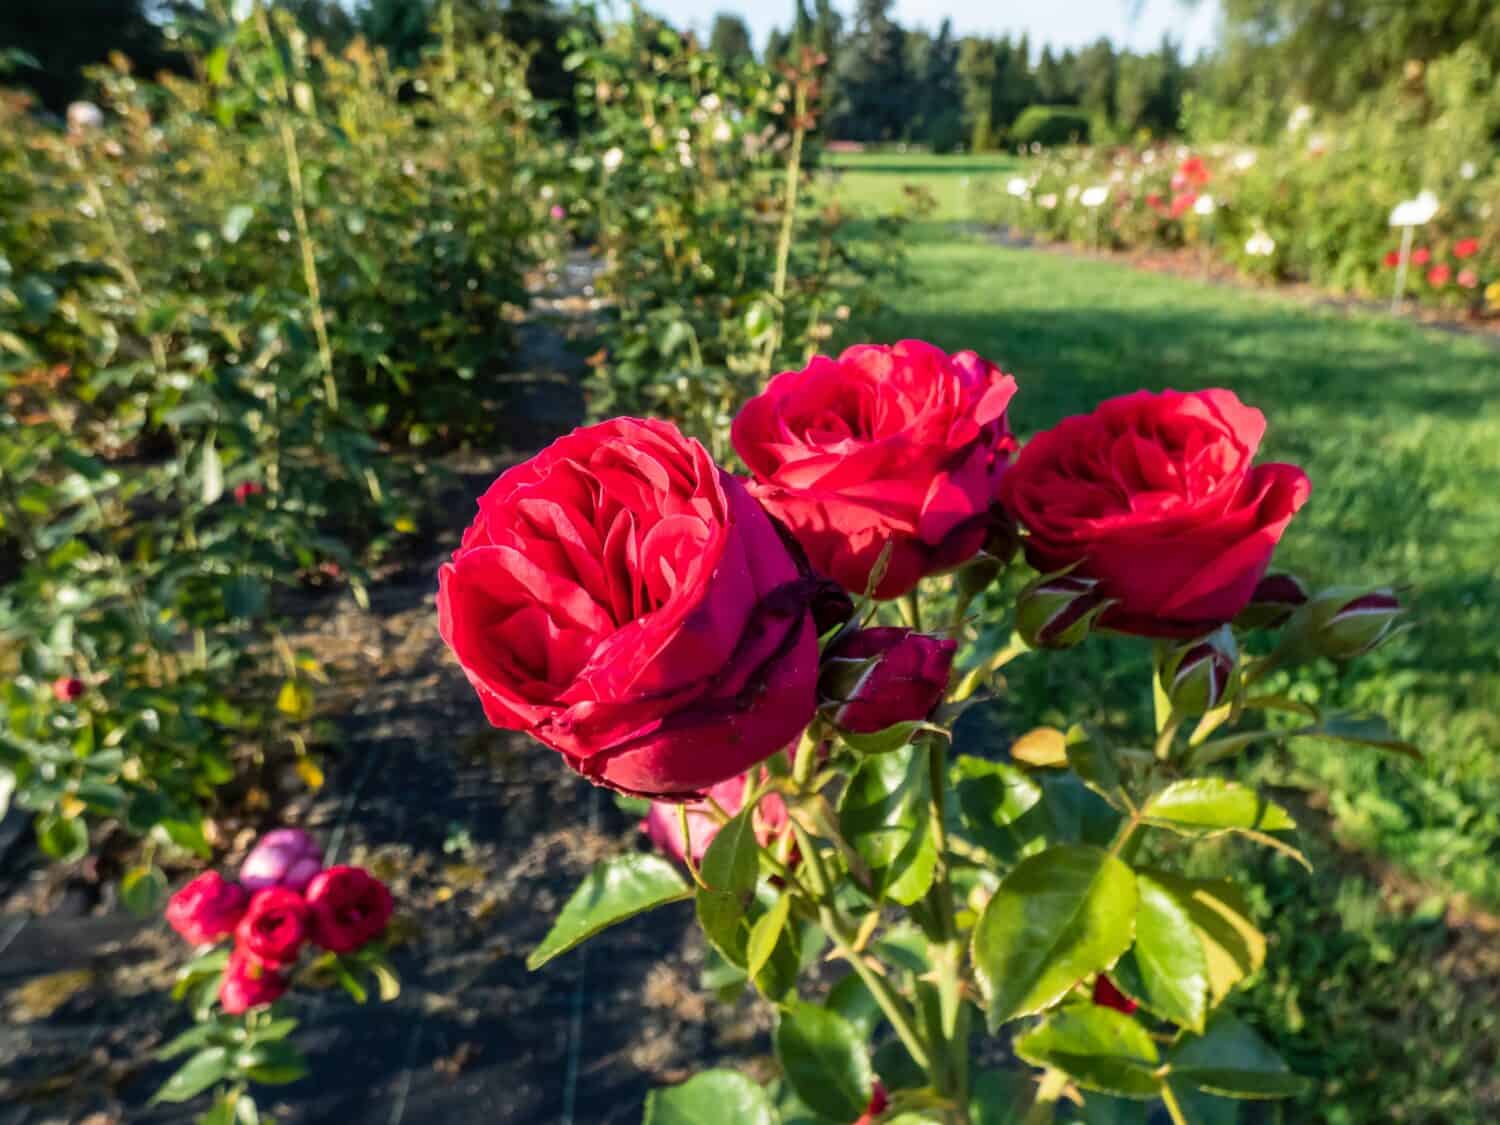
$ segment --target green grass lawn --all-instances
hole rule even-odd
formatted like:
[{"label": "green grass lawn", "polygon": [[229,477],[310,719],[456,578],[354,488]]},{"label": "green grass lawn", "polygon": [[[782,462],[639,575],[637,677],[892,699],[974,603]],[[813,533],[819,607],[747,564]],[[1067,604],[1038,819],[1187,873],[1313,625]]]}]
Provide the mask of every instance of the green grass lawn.
[{"label": "green grass lawn", "polygon": [[[914,171],[941,196],[938,215],[909,229],[909,276],[888,287],[889,312],[858,330],[871,339],[921,337],[949,349],[972,348],[1000,363],[1021,385],[1010,416],[1023,436],[1131,389],[1226,387],[1265,412],[1270,426],[1262,456],[1297,461],[1313,479],[1313,496],[1285,537],[1278,561],[1317,582],[1410,583],[1413,630],[1343,674],[1330,668],[1299,670],[1287,688],[1331,704],[1379,711],[1428,753],[1421,765],[1367,751],[1307,741],[1240,766],[1262,782],[1304,790],[1306,805],[1331,813],[1331,829],[1313,842],[1318,871],[1310,877],[1281,859],[1249,858],[1270,886],[1261,907],[1275,946],[1263,980],[1244,1002],[1303,1072],[1322,1079],[1319,1094],[1290,1111],[1289,1121],[1500,1121],[1500,940],[1446,912],[1456,891],[1490,912],[1500,908],[1500,355],[1492,343],[1372,315],[1315,308],[1285,296],[1140,272],[1121,264],[1002,247],[952,226],[958,181],[979,165],[972,158],[936,172]],[[1096,637],[1045,671],[1016,673],[1017,723],[1092,716],[1119,724],[1142,712],[1146,678],[1144,645]],[[878,206],[900,194],[899,161],[860,156],[834,188],[852,204]]]},{"label": "green grass lawn", "polygon": [[820,182],[848,206],[871,210],[894,210],[912,204],[906,188],[917,185],[929,192],[937,207],[930,217],[940,221],[969,221],[976,216],[975,202],[978,191],[994,190],[997,180],[1022,166],[1018,158],[1002,154],[936,156],[926,153],[866,153],[825,155],[820,168]]}]

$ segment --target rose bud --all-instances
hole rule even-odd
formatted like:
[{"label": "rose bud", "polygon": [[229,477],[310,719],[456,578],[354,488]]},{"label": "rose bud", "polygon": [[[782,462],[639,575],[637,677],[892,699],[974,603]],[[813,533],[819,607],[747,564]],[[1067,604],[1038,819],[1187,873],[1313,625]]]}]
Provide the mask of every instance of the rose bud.
[{"label": "rose bud", "polygon": [[1297,609],[1308,601],[1309,595],[1301,581],[1293,575],[1283,572],[1274,572],[1266,575],[1257,585],[1247,606],[1234,620],[1234,625],[1243,630],[1266,629],[1277,628],[1286,623]]},{"label": "rose bud", "polygon": [[339,865],[320,872],[307,887],[306,900],[312,914],[312,939],[321,947],[334,953],[348,953],[356,951],[383,933],[393,911],[392,897],[385,885],[361,868]]},{"label": "rose bud", "polygon": [[311,919],[310,908],[299,893],[284,887],[272,887],[255,893],[244,916],[235,930],[236,950],[246,953],[267,966],[279,968],[293,964],[310,935]]},{"label": "rose bud", "polygon": [[875,733],[902,723],[925,721],[946,693],[957,641],[918,633],[902,628],[879,627],[857,630],[840,639],[826,654],[819,685],[821,703],[838,729],[855,734]]},{"label": "rose bud", "polygon": [[1027,645],[1033,648],[1066,649],[1081,643],[1087,636],[1100,616],[1113,605],[1114,601],[1103,596],[1094,580],[1064,573],[1044,576],[1028,584],[1018,597],[1016,608],[1016,628]]},{"label": "rose bud", "polygon": [[1347,660],[1368,653],[1391,634],[1395,620],[1402,613],[1402,607],[1393,590],[1386,587],[1364,591],[1350,587],[1335,587],[1319,593],[1303,610],[1306,615],[1304,629],[1307,642],[1315,653],[1337,660]]},{"label": "rose bud", "polygon": [[1114,1009],[1128,1015],[1134,1013],[1138,1008],[1138,1003],[1120,991],[1106,975],[1101,973],[1095,979],[1092,994],[1092,1001],[1095,1005]]},{"label": "rose bud", "polygon": [[1174,711],[1183,714],[1197,714],[1212,710],[1223,702],[1231,688],[1238,652],[1232,631],[1226,626],[1199,640],[1181,645],[1169,653],[1162,666],[1161,683]]},{"label": "rose bud", "polygon": [[166,921],[185,940],[194,946],[213,942],[233,932],[246,912],[249,896],[247,890],[236,883],[226,881],[217,871],[208,871],[198,876],[176,892],[168,902],[165,912]]},{"label": "rose bud", "polygon": [[852,1125],[873,1125],[880,1115],[885,1112],[889,1105],[889,1095],[878,1077],[873,1083],[872,1095],[863,1115],[855,1121]]},{"label": "rose bud", "polygon": [[288,990],[287,978],[275,969],[261,962],[242,949],[236,949],[231,954],[220,986],[219,997],[222,1008],[227,1014],[237,1015],[254,1008],[266,1006],[277,1000]]},{"label": "rose bud", "polygon": [[267,833],[260,838],[250,852],[240,870],[240,882],[252,892],[279,886],[300,892],[323,867],[321,848],[310,834],[300,829],[282,828]]},{"label": "rose bud", "polygon": [[[649,813],[641,823],[641,828],[660,851],[680,861],[684,859],[685,851],[677,803],[652,802]],[[693,865],[699,865],[721,826],[708,799],[688,803],[686,807]],[[787,810],[780,794],[768,793],[758,802],[754,819],[755,836],[761,845],[766,846],[789,829]],[[749,778],[748,774],[716,784],[707,793],[724,811],[733,816],[742,809]]]},{"label": "rose bud", "polygon": [[77,701],[86,692],[86,685],[82,680],[75,677],[59,677],[51,683],[51,691],[54,697],[58,702],[69,703]]}]

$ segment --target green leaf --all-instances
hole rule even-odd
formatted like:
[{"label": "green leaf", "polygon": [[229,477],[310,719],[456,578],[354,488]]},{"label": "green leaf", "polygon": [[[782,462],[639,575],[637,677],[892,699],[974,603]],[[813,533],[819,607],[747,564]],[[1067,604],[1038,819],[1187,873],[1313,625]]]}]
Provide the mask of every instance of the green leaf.
[{"label": "green leaf", "polygon": [[745,905],[738,895],[701,888],[695,893],[695,915],[706,937],[727,961],[741,969],[745,968],[747,961],[747,928],[745,922]]},{"label": "green leaf", "polygon": [[1294,733],[1300,736],[1318,738],[1387,750],[1410,758],[1420,763],[1425,757],[1417,746],[1400,738],[1393,732],[1385,719],[1378,716],[1361,716],[1342,713],[1328,716],[1315,726]]},{"label": "green leaf", "polygon": [[1291,1072],[1287,1065],[1249,1026],[1225,1013],[1219,1013],[1209,1024],[1204,1035],[1185,1037],[1169,1054],[1169,1073],[1174,1082],[1184,1082],[1202,1091],[1232,1098],[1272,1098],[1294,1096],[1307,1090],[1307,1080]]},{"label": "green leaf", "polygon": [[923,724],[916,721],[899,723],[880,731],[866,734],[858,734],[841,731],[839,737],[849,747],[862,754],[883,754],[910,744],[913,735]]},{"label": "green leaf", "polygon": [[1172,896],[1188,915],[1204,951],[1212,1005],[1217,1005],[1235,985],[1260,968],[1265,961],[1266,939],[1250,919],[1249,907],[1233,881],[1192,879],[1156,870],[1140,872]]},{"label": "green leaf", "polygon": [[1167,889],[1144,874],[1137,873],[1137,887],[1139,896],[1135,944],[1115,968],[1116,983],[1156,1015],[1201,1032],[1206,1018],[1209,986],[1207,957],[1188,911]]},{"label": "green leaf", "polygon": [[207,1045],[221,1029],[214,1023],[203,1023],[196,1025],[172,1039],[154,1052],[154,1057],[159,1060],[166,1060]]},{"label": "green leaf", "polygon": [[954,765],[953,774],[961,826],[980,845],[1003,861],[1013,863],[1032,851],[1044,840],[1048,820],[1042,804],[1042,788],[1023,771],[1013,765],[961,755]]},{"label": "green leaf", "polygon": [[238,1092],[231,1088],[220,1093],[215,1099],[210,1109],[196,1119],[195,1125],[235,1125],[235,1118],[239,1096]]},{"label": "green leaf", "polygon": [[154,790],[138,790],[133,794],[125,813],[125,824],[134,834],[143,835],[148,832],[170,814],[170,808],[165,796]]},{"label": "green leaf", "polygon": [[990,1070],[980,1073],[974,1081],[969,1113],[971,1125],[1019,1125],[1023,1122],[1030,1102],[1033,1085],[1029,1078],[1018,1070]]},{"label": "green leaf", "polygon": [[51,858],[64,863],[76,862],[87,853],[89,840],[87,827],[81,818],[68,818],[55,813],[47,813],[37,818],[35,829],[39,845],[43,852]]},{"label": "green leaf", "polygon": [[253,206],[241,204],[230,208],[226,214],[221,227],[221,234],[225,241],[232,244],[237,242],[246,230],[254,215],[255,210]]},{"label": "green leaf", "polygon": [[754,829],[754,808],[744,808],[721,828],[710,844],[700,865],[700,876],[711,889],[736,894],[744,894],[754,889],[757,879],[759,846]]},{"label": "green leaf", "polygon": [[759,975],[769,961],[781,938],[789,917],[792,896],[784,894],[779,896],[769,910],[758,919],[751,929],[747,945],[747,972],[753,978]]},{"label": "green leaf", "polygon": [[875,896],[909,905],[925,895],[935,874],[937,855],[930,828],[930,785],[926,749],[908,746],[863,760],[846,786],[838,804],[839,830],[869,867]]},{"label": "green leaf", "polygon": [[779,1019],[774,1038],[775,1051],[789,1085],[809,1108],[838,1122],[852,1121],[862,1115],[872,1095],[874,1075],[865,1041],[854,1026],[836,1013],[815,1005],[797,1002],[788,1007]]},{"label": "green leaf", "polygon": [[160,911],[167,894],[167,881],[163,871],[153,866],[134,868],[122,877],[120,889],[122,902],[133,915],[140,918],[151,917]]},{"label": "green leaf", "polygon": [[306,1059],[294,1045],[284,1040],[261,1043],[241,1053],[236,1060],[238,1067],[255,1082],[267,1085],[285,1085],[299,1080],[311,1072]]},{"label": "green leaf", "polygon": [[544,940],[527,958],[527,968],[534,970],[612,925],[653,908],[690,897],[691,889],[674,865],[663,857],[643,853],[633,853],[600,862],[585,878],[563,909]]},{"label": "green leaf", "polygon": [[151,1103],[167,1102],[178,1103],[190,1100],[227,1076],[230,1070],[229,1050],[222,1046],[213,1046],[201,1050],[190,1058],[153,1096]]},{"label": "green leaf", "polygon": [[344,957],[338,956],[333,959],[332,965],[337,981],[357,1004],[364,1005],[368,999],[368,991],[351,970]]},{"label": "green leaf", "polygon": [[1061,845],[1025,860],[1006,876],[987,905],[972,937],[972,957],[979,985],[988,1005],[989,1025],[992,1031],[1011,1018],[1040,1011],[1058,1001],[1080,981],[1111,966],[1129,947],[1134,937],[1137,894],[1134,875],[1122,861],[1102,849],[1083,845]]},{"label": "green leaf", "polygon": [[1074,726],[1066,735],[1066,753],[1068,765],[1089,788],[1112,803],[1120,803],[1121,773],[1111,750],[1091,732],[1080,726]]},{"label": "green leaf", "polygon": [[824,1006],[840,1015],[857,1028],[867,1041],[872,1039],[884,1016],[877,1001],[857,973],[849,972],[831,987],[826,999]]},{"label": "green leaf", "polygon": [[749,1078],[732,1070],[714,1069],[699,1074],[678,1086],[650,1091],[647,1097],[642,1125],[704,1125],[707,1121],[726,1125],[779,1125],[779,1118],[768,1094]]},{"label": "green leaf", "polygon": [[166,819],[161,822],[161,827],[174,844],[206,859],[212,857],[212,850],[204,833],[201,821],[181,819]]},{"label": "green leaf", "polygon": [[1215,778],[1197,778],[1175,782],[1148,800],[1142,811],[1149,822],[1184,831],[1251,830],[1264,833],[1296,829],[1295,823],[1287,812],[1252,789],[1239,783]]},{"label": "green leaf", "polygon": [[294,1018],[281,1018],[257,1027],[254,1032],[254,1038],[256,1042],[270,1042],[284,1039],[294,1031],[299,1025],[299,1021]]},{"label": "green leaf", "polygon": [[1159,1053],[1149,1033],[1132,1018],[1111,1008],[1084,1003],[1065,1006],[1015,1040],[1016,1054],[1033,1065],[1060,1069],[1083,1088],[1130,1098],[1149,1098],[1158,1095],[1161,1083],[1155,1072],[1159,1065]]}]

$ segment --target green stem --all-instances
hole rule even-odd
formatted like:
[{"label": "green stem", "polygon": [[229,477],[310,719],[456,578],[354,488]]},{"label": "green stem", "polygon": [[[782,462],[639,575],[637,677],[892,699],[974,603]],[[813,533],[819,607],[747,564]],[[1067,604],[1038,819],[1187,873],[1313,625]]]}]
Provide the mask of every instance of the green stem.
[{"label": "green stem", "polygon": [[916,1029],[910,1009],[885,978],[873,970],[864,957],[855,950],[850,929],[832,903],[831,887],[820,855],[807,831],[793,818],[791,824],[811,885],[820,922],[840,956],[847,961],[869,990],[914,1061],[926,1072],[931,1073],[932,1067],[926,1046]]},{"label": "green stem", "polygon": [[1174,740],[1187,716],[1175,711],[1170,712],[1156,739],[1154,747],[1154,757],[1159,761],[1165,761],[1169,758]]},{"label": "green stem", "polygon": [[944,813],[947,778],[945,748],[937,738],[929,737],[927,741],[930,797],[929,819],[937,860],[935,878],[927,897],[940,932],[940,939],[934,954],[934,966],[938,981],[941,1044],[946,1061],[939,1086],[940,1091],[953,1097],[960,1109],[960,1120],[966,1117],[968,1040],[962,995],[963,944],[955,916],[953,891],[949,874],[948,843]]},{"label": "green stem", "polygon": [[908,623],[913,630],[919,632],[923,631],[922,617],[919,592],[915,588],[904,596],[903,601],[904,610]]},{"label": "green stem", "polygon": [[1161,1095],[1171,1121],[1175,1125],[1189,1125],[1188,1120],[1169,1083],[1163,1082],[1161,1089]]}]

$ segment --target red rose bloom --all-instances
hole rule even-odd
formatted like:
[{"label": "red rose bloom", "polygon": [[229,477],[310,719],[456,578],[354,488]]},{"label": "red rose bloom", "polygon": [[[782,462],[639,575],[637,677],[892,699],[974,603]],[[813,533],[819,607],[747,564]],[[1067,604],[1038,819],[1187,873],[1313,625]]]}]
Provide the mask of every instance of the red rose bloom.
[{"label": "red rose bloom", "polygon": [[315,876],[307,888],[306,897],[312,920],[311,935],[316,944],[334,953],[348,953],[356,951],[383,933],[393,911],[392,897],[385,885],[361,868],[340,865],[328,868]]},{"label": "red rose bloom", "polygon": [[1419,266],[1424,265],[1431,260],[1431,253],[1429,249],[1425,248],[1419,248],[1411,254],[1410,259],[1411,263]]},{"label": "red rose bloom", "polygon": [[1210,181],[1211,177],[1209,170],[1200,156],[1190,156],[1182,162],[1174,179],[1180,179],[1183,184],[1198,187],[1204,186]]},{"label": "red rose bloom", "polygon": [[1427,272],[1427,279],[1430,285],[1437,287],[1447,284],[1451,277],[1451,269],[1447,264],[1443,263],[1434,266]]},{"label": "red rose bloom", "polygon": [[[660,851],[680,861],[684,858],[685,852],[679,817],[679,804],[655,801],[640,827]],[[779,794],[769,793],[758,801],[754,817],[755,835],[762,846],[767,846],[790,829],[785,801]],[[694,865],[699,864],[721,827],[708,799],[687,804],[687,815]],[[749,776],[745,774],[711,786],[707,795],[732,817],[742,809]]]},{"label": "red rose bloom", "polygon": [[1004,479],[1002,491],[1007,508],[1030,533],[1024,544],[1027,558],[1037,570],[1047,574],[1072,567],[1071,576],[1096,580],[1099,595],[1116,601],[1098,620],[1101,626],[1136,635],[1191,637],[1231,620],[1248,604],[1290,519],[1307,499],[1311,485],[1301,469],[1290,464],[1251,465],[1265,428],[1264,416],[1224,389],[1191,393],[1143,391],[1105,401],[1090,414],[1071,418],[1030,440]]},{"label": "red rose bloom", "polygon": [[254,481],[245,481],[236,486],[233,490],[233,495],[235,502],[241,505],[246,504],[251,497],[262,494],[265,488],[261,483]]},{"label": "red rose bloom", "polygon": [[1195,192],[1185,192],[1174,196],[1171,205],[1169,214],[1171,219],[1178,219],[1196,202],[1198,197]]},{"label": "red rose bloom", "polygon": [[1392,250],[1384,254],[1383,263],[1386,267],[1393,268],[1399,265],[1400,258],[1400,254],[1399,250]]},{"label": "red rose bloom", "polygon": [[266,1006],[278,999],[287,991],[289,984],[285,976],[274,968],[262,963],[242,949],[236,949],[231,955],[220,985],[219,997],[222,1008],[227,1014],[237,1015],[254,1008]]},{"label": "red rose bloom", "polygon": [[854,734],[879,732],[897,724],[925,720],[945,695],[958,642],[896,627],[880,627],[857,630],[838,641],[825,655],[820,687],[835,726]]},{"label": "red rose bloom", "polygon": [[596,784],[653,797],[686,797],[742,773],[795,740],[814,714],[818,651],[813,608],[825,586],[806,573],[740,481],[717,467],[702,446],[664,422],[622,418],[576,431],[500,477],[480,500],[480,513],[439,578],[439,626],[495,726],[530,732]]},{"label": "red rose bloom", "polygon": [[262,963],[272,967],[284,967],[295,961],[303,945],[310,935],[311,919],[308,905],[298,893],[286,887],[277,886],[258,891],[252,897],[247,911],[235,931],[237,951],[247,953]]},{"label": "red rose bloom", "polygon": [[908,339],[893,346],[860,345],[846,350],[838,359],[816,356],[804,370],[780,373],[738,413],[733,425],[733,444],[755,477],[751,490],[794,534],[818,569],[854,593],[864,593],[884,548],[892,547],[888,567],[874,595],[893,599],[911,590],[922,577],[956,567],[981,550],[1001,475],[1016,448],[1004,414],[1016,387],[1014,379],[971,351],[950,356],[929,344]]},{"label": "red rose bloom", "polygon": [[1138,1007],[1138,1003],[1120,991],[1107,976],[1101,973],[1095,979],[1092,994],[1092,1001],[1095,1005],[1111,1008],[1128,1015],[1136,1011]]},{"label": "red rose bloom", "polygon": [[1454,244],[1453,251],[1454,257],[1463,260],[1475,255],[1479,251],[1480,245],[1479,240],[1475,238],[1466,238],[1458,241]]},{"label": "red rose bloom", "polygon": [[198,876],[176,892],[169,900],[165,912],[166,921],[184,940],[194,945],[201,945],[216,941],[233,932],[245,913],[249,898],[248,892],[238,884],[226,881],[217,871],[208,871]]}]

